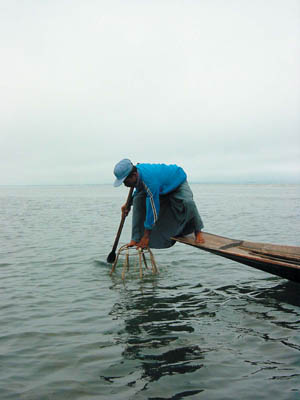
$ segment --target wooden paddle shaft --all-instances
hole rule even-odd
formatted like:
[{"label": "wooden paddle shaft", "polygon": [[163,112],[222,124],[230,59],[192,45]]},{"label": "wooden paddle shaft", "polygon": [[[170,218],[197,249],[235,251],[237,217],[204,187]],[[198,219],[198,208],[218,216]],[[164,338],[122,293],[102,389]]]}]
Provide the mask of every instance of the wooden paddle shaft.
[{"label": "wooden paddle shaft", "polygon": [[[119,227],[115,240],[112,251],[115,251],[117,247],[119,240],[123,227],[125,220],[126,217],[124,213],[123,213]],[[131,187],[129,191],[129,192],[125,206],[127,210],[131,201],[132,195],[134,188],[135,187]]]}]

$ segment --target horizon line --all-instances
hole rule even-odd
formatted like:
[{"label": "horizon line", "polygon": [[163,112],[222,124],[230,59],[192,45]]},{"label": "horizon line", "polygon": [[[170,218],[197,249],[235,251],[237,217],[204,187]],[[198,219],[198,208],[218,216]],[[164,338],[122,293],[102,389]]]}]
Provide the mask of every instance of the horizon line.
[{"label": "horizon line", "polygon": [[[273,185],[283,185],[287,184],[294,185],[299,185],[300,181],[255,181],[247,181],[188,181],[189,184],[206,184],[211,185],[216,184],[224,185],[228,184],[235,185]],[[104,185],[113,187],[113,183],[21,183],[1,184],[0,182],[0,187],[15,186],[99,186]]]}]

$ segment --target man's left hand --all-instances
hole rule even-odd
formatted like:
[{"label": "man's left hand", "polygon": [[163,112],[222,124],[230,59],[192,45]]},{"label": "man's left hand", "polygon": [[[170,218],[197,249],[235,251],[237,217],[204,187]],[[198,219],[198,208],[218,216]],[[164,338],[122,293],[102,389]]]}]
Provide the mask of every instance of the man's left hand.
[{"label": "man's left hand", "polygon": [[144,234],[140,241],[136,244],[137,248],[147,248],[149,247],[149,243],[151,230],[147,229],[145,229],[144,232]]},{"label": "man's left hand", "polygon": [[150,247],[149,246],[149,237],[145,237],[145,236],[141,238],[141,239],[136,245],[137,248],[142,248],[142,249]]}]

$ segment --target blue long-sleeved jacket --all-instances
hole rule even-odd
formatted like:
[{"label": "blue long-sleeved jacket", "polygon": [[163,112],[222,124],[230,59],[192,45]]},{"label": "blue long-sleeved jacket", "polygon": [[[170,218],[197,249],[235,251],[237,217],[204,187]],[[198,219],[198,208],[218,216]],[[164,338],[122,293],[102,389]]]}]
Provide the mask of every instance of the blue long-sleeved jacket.
[{"label": "blue long-sleeved jacket", "polygon": [[137,169],[139,174],[139,184],[136,191],[144,190],[146,193],[146,218],[144,223],[144,227],[150,230],[157,220],[158,218],[160,207],[160,203],[159,196],[167,194],[174,190],[186,180],[187,176],[184,170],[180,167],[174,164],[170,165],[162,164],[150,164],[142,163],[137,165]]}]

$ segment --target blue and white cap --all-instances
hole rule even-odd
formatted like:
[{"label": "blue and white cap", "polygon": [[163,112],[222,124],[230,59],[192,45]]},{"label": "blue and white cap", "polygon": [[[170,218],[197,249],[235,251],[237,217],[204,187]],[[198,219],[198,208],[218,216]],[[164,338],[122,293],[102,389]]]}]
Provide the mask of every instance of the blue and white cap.
[{"label": "blue and white cap", "polygon": [[133,167],[133,166],[132,162],[128,159],[124,159],[119,162],[116,165],[114,169],[114,174],[116,177],[116,179],[114,183],[114,187],[117,187],[121,185],[126,178],[130,173]]}]

